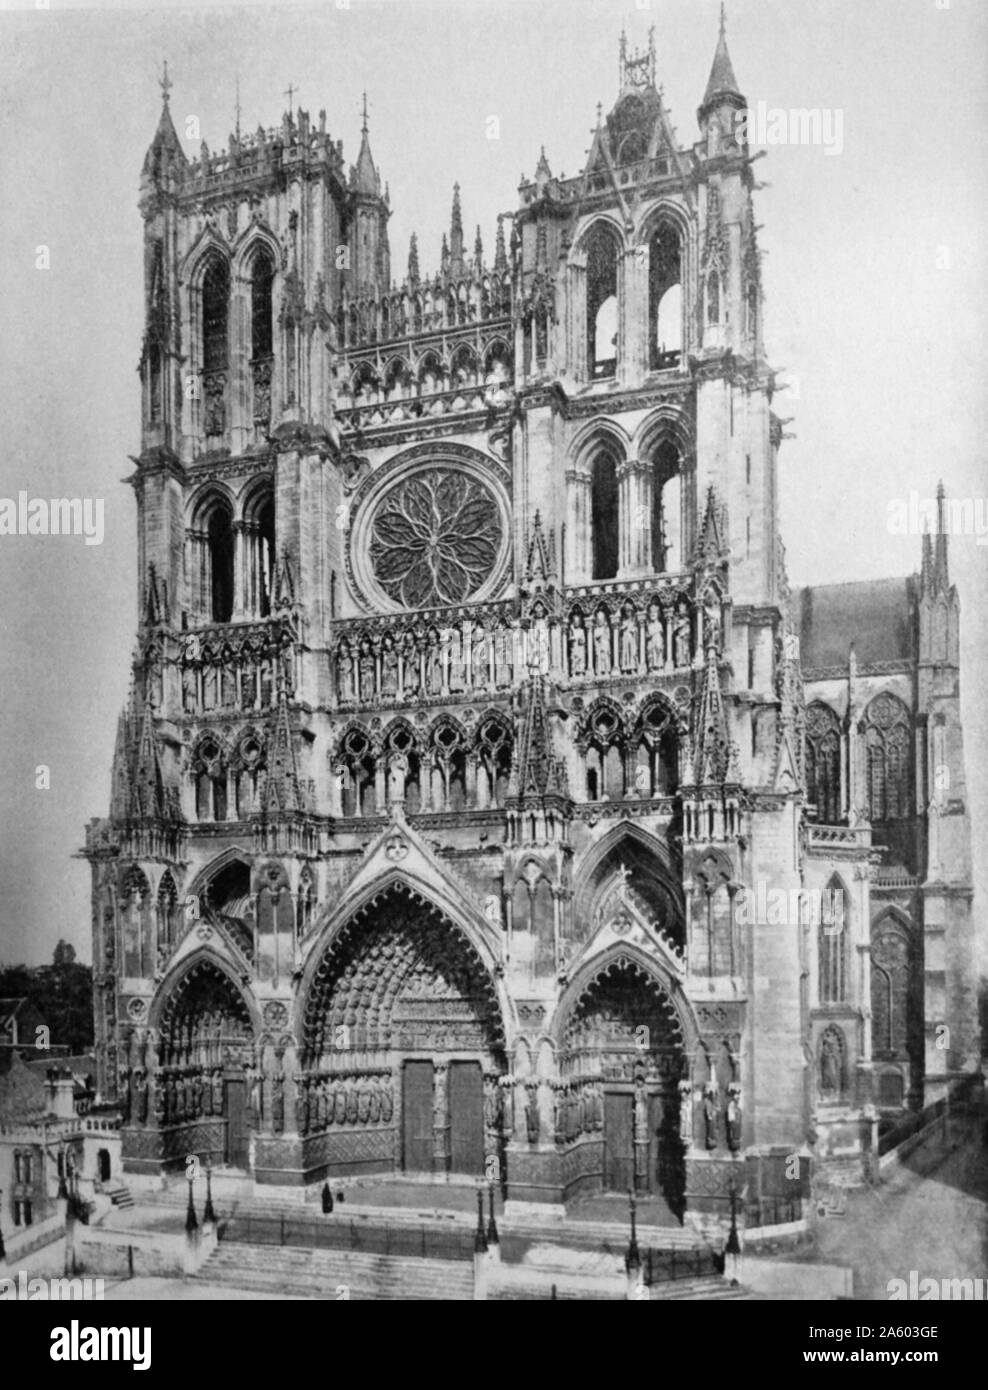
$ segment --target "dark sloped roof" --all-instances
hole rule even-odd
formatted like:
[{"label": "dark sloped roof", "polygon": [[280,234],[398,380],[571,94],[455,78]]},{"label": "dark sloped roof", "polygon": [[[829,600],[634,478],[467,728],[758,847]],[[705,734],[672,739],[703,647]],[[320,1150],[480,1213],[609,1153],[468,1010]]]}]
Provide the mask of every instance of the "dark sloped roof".
[{"label": "dark sloped roof", "polygon": [[915,659],[913,608],[908,578],[893,578],[795,589],[792,594],[793,616],[800,643],[800,658],[803,668],[846,666],[850,647],[853,642],[858,665]]}]

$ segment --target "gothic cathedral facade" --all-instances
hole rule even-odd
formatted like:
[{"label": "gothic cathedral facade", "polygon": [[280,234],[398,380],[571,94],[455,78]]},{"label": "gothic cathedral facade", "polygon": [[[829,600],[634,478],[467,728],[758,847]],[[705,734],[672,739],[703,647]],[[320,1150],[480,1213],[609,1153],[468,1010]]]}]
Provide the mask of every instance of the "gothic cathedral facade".
[{"label": "gothic cathedral facade", "polygon": [[907,580],[790,590],[777,523],[777,460],[783,436],[763,341],[763,295],[745,110],[722,28],[692,147],[679,145],[655,81],[655,52],[620,50],[618,97],[576,178],[555,177],[543,152],[513,214],[499,218],[492,259],[465,237],[458,187],[437,272],[421,266],[414,237],[401,284],[391,274],[388,199],[364,128],[356,165],[304,110],[189,161],[165,105],[142,174],[147,319],[141,357],[142,441],[134,475],[139,537],[139,627],[130,704],[120,718],[109,817],[89,826],[100,1093],[121,1107],[124,1167],[139,1174],[180,1166],[191,1152],[277,1185],[400,1172],[453,1179],[497,1178],[509,1199],[552,1205],[598,1189],[659,1193],[679,1217],[713,1220],[744,1190],[750,1213],[804,1195],[811,1170],[859,1182],[876,1154],[880,1128],[946,1094],[978,1065],[969,843],[958,696],[958,606],[943,533],[923,541],[921,573]]}]

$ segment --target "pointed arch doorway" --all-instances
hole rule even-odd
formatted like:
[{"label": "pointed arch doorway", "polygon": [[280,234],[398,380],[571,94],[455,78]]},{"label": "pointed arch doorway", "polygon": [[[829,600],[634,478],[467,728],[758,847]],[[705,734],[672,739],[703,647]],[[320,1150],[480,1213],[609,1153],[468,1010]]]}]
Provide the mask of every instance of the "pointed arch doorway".
[{"label": "pointed arch doorway", "polygon": [[688,1045],[682,1017],[671,987],[632,953],[621,950],[575,980],[562,1011],[559,1031],[561,1076],[583,1119],[583,1138],[598,1143],[597,1184],[598,1190],[661,1196],[678,1219],[685,1208],[685,1149],[681,1136],[681,1084],[688,1072]]},{"label": "pointed arch doorway", "polygon": [[312,978],[305,1007],[301,1112],[307,1175],[394,1172],[426,1177],[477,1177],[502,1170],[504,1145],[501,1077],[506,1073],[503,1023],[493,979],[463,930],[426,899],[399,881],[356,914],[328,944]]}]

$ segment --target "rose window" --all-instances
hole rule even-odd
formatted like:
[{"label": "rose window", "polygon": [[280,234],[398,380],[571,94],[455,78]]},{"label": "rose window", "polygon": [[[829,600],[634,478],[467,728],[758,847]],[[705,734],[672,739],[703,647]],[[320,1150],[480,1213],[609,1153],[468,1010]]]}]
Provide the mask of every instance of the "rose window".
[{"label": "rose window", "polygon": [[502,546],[503,527],[500,510],[494,496],[478,478],[446,467],[419,472],[395,484],[385,495],[371,521],[369,553],[376,580],[388,597],[410,609],[461,603],[472,597],[492,577]]}]

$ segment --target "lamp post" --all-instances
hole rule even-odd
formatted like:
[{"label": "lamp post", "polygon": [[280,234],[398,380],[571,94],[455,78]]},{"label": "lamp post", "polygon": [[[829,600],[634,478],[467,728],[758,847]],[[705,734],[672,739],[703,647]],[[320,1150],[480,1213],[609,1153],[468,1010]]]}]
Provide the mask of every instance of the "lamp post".
[{"label": "lamp post", "polygon": [[[6,1262],[6,1251],[2,1233],[2,1229],[0,1229],[0,1262]],[[0,1188],[0,1216],[2,1216],[2,1200],[3,1190]]]},{"label": "lamp post", "polygon": [[737,1286],[739,1282],[738,1276],[740,1267],[741,1249],[737,1224],[737,1188],[733,1173],[729,1185],[729,1194],[731,1214],[731,1224],[724,1252],[725,1260],[725,1276],[729,1278],[732,1286]]},{"label": "lamp post", "polygon": [[216,1215],[213,1207],[211,1191],[211,1154],[208,1154],[206,1165],[206,1200],[204,1210],[203,1219],[204,1223],[216,1224]]},{"label": "lamp post", "polygon": [[641,1269],[641,1258],[637,1240],[636,1215],[637,1206],[633,1190],[629,1189],[628,1193],[630,1218],[630,1238],[625,1260],[626,1270],[630,1274]]},{"label": "lamp post", "polygon": [[495,1219],[494,1204],[494,1193],[495,1187],[494,1180],[490,1178],[488,1187],[489,1199],[489,1218],[487,1226],[486,1237],[488,1245],[499,1245],[499,1236]]},{"label": "lamp post", "polygon": [[192,1235],[198,1228],[198,1221],[196,1215],[193,1199],[193,1177],[188,1177],[188,1200],[185,1225],[186,1234]]},{"label": "lamp post", "polygon": [[483,1189],[480,1185],[477,1190],[477,1225],[474,1244],[474,1250],[477,1254],[486,1252],[488,1248],[484,1225],[483,1202]]}]

